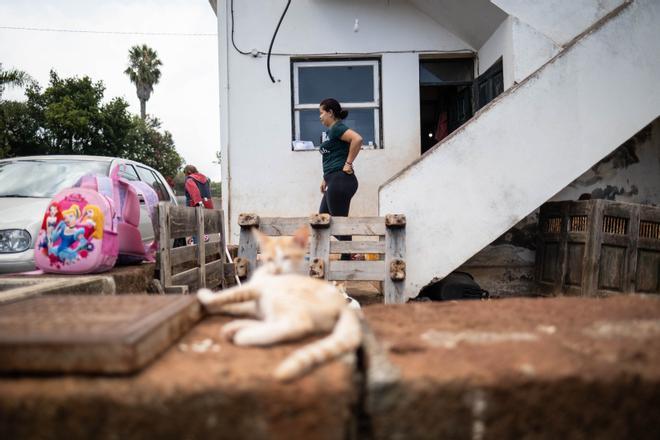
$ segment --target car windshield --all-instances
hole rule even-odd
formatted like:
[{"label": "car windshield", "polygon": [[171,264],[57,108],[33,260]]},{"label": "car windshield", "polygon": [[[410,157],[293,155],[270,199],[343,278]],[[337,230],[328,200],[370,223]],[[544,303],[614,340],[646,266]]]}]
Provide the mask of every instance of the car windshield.
[{"label": "car windshield", "polygon": [[17,160],[0,162],[0,197],[25,197],[50,198],[62,189],[72,186],[82,176],[89,173],[108,175],[110,162],[69,159],[36,159],[34,160]]}]

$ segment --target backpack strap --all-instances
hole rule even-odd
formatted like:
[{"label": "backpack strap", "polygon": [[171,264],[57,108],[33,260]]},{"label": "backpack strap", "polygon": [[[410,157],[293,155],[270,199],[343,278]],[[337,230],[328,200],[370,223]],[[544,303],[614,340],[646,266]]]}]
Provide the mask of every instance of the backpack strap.
[{"label": "backpack strap", "polygon": [[101,194],[105,196],[112,201],[113,205],[113,209],[115,213],[112,226],[114,232],[118,230],[118,224],[121,219],[121,204],[119,203],[119,199],[117,189],[117,185],[115,185],[113,179],[106,176],[96,176],[96,181],[97,191]]},{"label": "backpack strap", "polygon": [[[156,209],[159,201],[158,196],[154,189],[146,183],[141,181],[129,181],[128,183],[133,186],[137,193],[142,196],[153,227],[154,232],[158,230],[158,221]],[[147,257],[147,261],[155,261],[155,255],[158,249],[158,238],[156,235],[150,245],[145,245],[145,252]]]},{"label": "backpack strap", "polygon": [[112,227],[112,231],[116,232],[118,228],[118,222],[121,215],[117,187],[112,178],[103,175],[95,174],[85,174],[72,187],[86,188],[97,192],[102,195],[106,196],[112,203],[112,208],[114,212]]}]

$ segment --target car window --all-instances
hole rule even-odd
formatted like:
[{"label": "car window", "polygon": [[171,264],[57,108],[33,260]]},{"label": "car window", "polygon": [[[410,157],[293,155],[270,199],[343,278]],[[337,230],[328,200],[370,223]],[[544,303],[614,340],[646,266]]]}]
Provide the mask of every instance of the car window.
[{"label": "car window", "polygon": [[137,168],[139,176],[143,181],[151,186],[155,190],[158,195],[159,201],[170,201],[170,197],[168,192],[166,188],[157,175],[150,170],[139,166]]},{"label": "car window", "polygon": [[48,198],[52,197],[62,189],[73,186],[84,174],[97,174],[108,175],[110,162],[68,159],[35,159],[33,160],[13,160],[0,163],[0,197],[27,197]]},{"label": "car window", "polygon": [[136,181],[140,180],[133,165],[129,164],[120,164],[119,173],[118,171],[119,177],[120,177],[124,178],[130,181]]}]

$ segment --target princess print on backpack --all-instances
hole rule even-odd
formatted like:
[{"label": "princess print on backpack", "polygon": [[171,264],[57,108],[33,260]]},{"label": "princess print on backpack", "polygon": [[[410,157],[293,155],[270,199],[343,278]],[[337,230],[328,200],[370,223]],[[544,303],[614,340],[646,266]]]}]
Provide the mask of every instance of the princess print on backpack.
[{"label": "princess print on backpack", "polygon": [[49,264],[55,268],[60,268],[64,266],[73,264],[88,257],[100,243],[99,241],[103,235],[103,226],[104,218],[103,213],[98,206],[88,202],[82,194],[67,194],[62,200],[50,204],[43,220],[40,236],[38,252],[43,256],[47,257]]}]

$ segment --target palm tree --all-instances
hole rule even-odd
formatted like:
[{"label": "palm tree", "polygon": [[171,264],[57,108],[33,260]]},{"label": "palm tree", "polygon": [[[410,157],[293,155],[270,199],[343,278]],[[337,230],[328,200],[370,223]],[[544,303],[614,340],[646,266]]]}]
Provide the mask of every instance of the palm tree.
[{"label": "palm tree", "polygon": [[32,79],[26,72],[15,69],[4,70],[2,67],[2,63],[0,63],[0,97],[1,99],[6,86],[16,86],[21,87],[32,81]]},{"label": "palm tree", "polygon": [[129,51],[129,66],[124,72],[136,86],[137,91],[137,95],[140,101],[141,113],[142,120],[146,118],[146,102],[148,101],[153,90],[153,86],[158,83],[161,73],[158,67],[163,64],[158,58],[157,52],[144,44],[141,46],[137,45],[132,47]]}]

